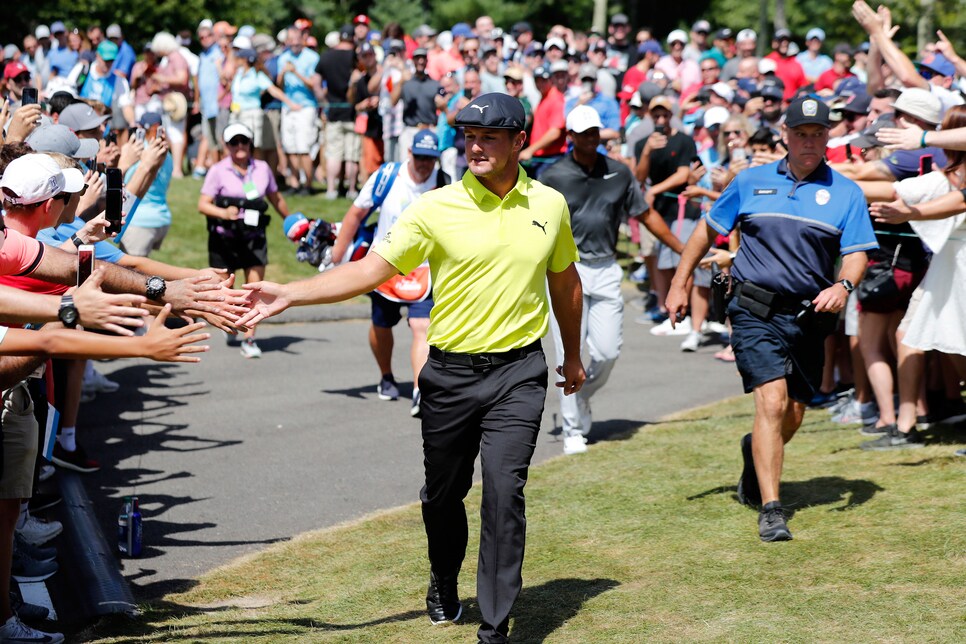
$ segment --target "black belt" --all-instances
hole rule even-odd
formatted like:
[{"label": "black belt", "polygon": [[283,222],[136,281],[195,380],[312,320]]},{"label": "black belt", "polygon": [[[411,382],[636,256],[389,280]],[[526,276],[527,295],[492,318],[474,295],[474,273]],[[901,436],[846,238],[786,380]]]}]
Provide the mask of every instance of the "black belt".
[{"label": "black belt", "polygon": [[529,345],[519,348],[504,352],[471,354],[450,352],[441,350],[434,346],[430,346],[429,353],[430,357],[440,362],[444,365],[449,364],[472,367],[476,369],[483,369],[495,367],[521,360],[528,355],[542,350],[541,342],[537,340]]},{"label": "black belt", "polygon": [[[771,305],[771,306],[776,313],[796,314],[802,310],[803,306],[803,301],[810,301],[814,298],[805,296],[788,296],[775,293]],[[734,288],[733,293],[736,298],[740,296],[744,282],[740,282]]]}]

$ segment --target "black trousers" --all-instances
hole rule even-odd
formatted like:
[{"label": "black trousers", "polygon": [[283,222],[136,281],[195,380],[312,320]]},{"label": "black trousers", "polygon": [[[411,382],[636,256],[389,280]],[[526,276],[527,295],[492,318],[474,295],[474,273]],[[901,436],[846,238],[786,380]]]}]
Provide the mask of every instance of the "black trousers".
[{"label": "black trousers", "polygon": [[477,589],[482,621],[478,634],[482,642],[506,642],[510,610],[521,589],[526,527],[524,489],[539,430],[549,378],[544,353],[536,350],[516,361],[496,367],[483,368],[458,365],[431,357],[419,374],[423,413],[422,428],[426,483],[420,494],[432,572],[438,577],[455,577],[459,572],[465,555],[468,533],[464,499],[471,486],[476,455],[481,454],[482,480],[481,526]]}]

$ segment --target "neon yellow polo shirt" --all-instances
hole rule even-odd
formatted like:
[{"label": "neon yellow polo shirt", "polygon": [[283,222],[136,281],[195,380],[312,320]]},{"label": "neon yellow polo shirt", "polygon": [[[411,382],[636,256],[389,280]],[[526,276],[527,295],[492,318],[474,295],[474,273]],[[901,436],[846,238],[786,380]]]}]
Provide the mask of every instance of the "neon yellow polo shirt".
[{"label": "neon yellow polo shirt", "polygon": [[516,184],[502,200],[483,186],[473,174],[467,171],[461,182],[425,193],[404,211],[383,240],[373,250],[405,275],[428,258],[432,274],[434,303],[428,335],[429,344],[443,350],[462,353],[500,352],[524,347],[547,334],[550,314],[546,284],[547,271],[560,272],[579,259],[572,233],[566,200],[560,193],[527,177],[521,168]]}]

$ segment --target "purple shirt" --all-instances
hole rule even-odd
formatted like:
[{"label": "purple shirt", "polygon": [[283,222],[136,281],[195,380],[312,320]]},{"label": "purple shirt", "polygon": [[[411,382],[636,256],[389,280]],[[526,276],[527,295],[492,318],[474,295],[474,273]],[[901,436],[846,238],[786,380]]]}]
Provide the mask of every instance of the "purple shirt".
[{"label": "purple shirt", "polygon": [[235,198],[251,198],[245,194],[244,184],[249,180],[253,182],[258,192],[259,198],[278,191],[275,178],[267,163],[260,160],[252,159],[247,173],[243,175],[236,170],[230,158],[226,158],[213,165],[208,171],[200,193],[208,196],[215,197],[222,195]]}]

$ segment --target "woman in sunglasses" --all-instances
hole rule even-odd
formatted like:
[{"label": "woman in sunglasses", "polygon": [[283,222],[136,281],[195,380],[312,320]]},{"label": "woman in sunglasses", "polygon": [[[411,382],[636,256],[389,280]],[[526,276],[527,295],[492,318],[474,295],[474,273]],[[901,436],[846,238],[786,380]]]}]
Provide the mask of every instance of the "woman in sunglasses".
[{"label": "woman in sunglasses", "polygon": [[[208,171],[199,197],[198,210],[208,218],[208,239],[209,263],[211,267],[227,269],[232,274],[243,269],[245,283],[263,280],[268,259],[266,229],[271,217],[267,214],[269,202],[283,218],[290,214],[284,198],[279,191],[273,173],[267,163],[253,157],[254,135],[248,127],[241,123],[234,123],[225,128],[223,138],[229,154]],[[241,344],[241,354],[247,358],[258,358],[262,354],[254,339],[255,331],[250,328]],[[229,335],[229,344],[233,344],[233,338]]]}]

